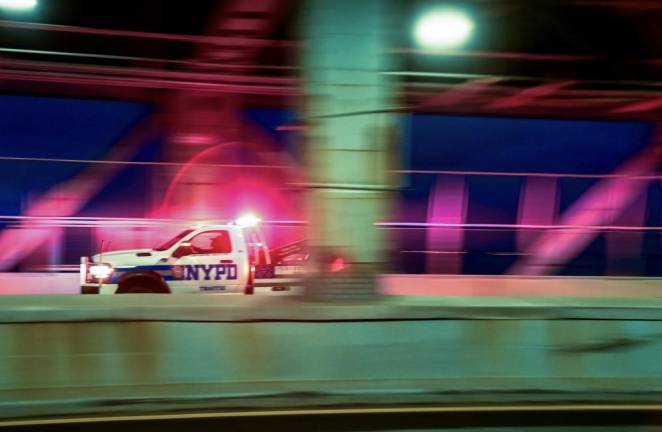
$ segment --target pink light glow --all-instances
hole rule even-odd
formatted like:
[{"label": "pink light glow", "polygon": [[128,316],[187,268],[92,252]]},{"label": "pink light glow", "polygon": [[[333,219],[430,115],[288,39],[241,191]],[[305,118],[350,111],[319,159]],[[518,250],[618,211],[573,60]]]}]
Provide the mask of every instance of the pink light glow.
[{"label": "pink light glow", "polygon": [[160,207],[156,211],[157,215],[162,212],[168,213],[170,209],[170,204],[172,200],[172,196],[176,187],[180,182],[183,177],[197,162],[210,155],[233,144],[238,144],[235,142],[224,142],[203,150],[196,154],[179,169],[168,186]]},{"label": "pink light glow", "polygon": [[340,257],[337,257],[331,262],[330,267],[330,271],[335,273],[340,272],[344,270],[346,266],[344,258]]},{"label": "pink light glow", "polygon": [[[439,225],[464,223],[466,216],[467,203],[464,179],[450,176],[441,176],[437,181],[429,200],[428,206],[427,249],[432,250],[457,251],[461,250],[464,236],[464,231],[460,229],[444,229],[445,227]],[[462,260],[458,255],[431,254],[426,256],[426,268],[429,273],[461,273]]]},{"label": "pink light glow", "polygon": [[[159,206],[152,212],[151,217],[170,219],[174,217],[192,224],[198,223],[202,220],[218,222],[230,221],[250,210],[267,221],[301,221],[303,212],[302,197],[286,187],[287,180],[292,174],[292,166],[267,171],[250,169],[226,171],[219,167],[213,172],[208,172],[214,167],[206,167],[205,182],[214,182],[206,185],[203,193],[187,194],[188,182],[195,183],[198,166],[207,162],[216,162],[222,158],[234,158],[234,152],[241,143],[235,142],[225,142],[199,151],[177,170],[169,184]],[[299,240],[303,234],[300,227],[266,223],[263,229],[271,245]],[[174,199],[176,194],[183,194],[184,200],[180,202]],[[277,230],[271,225],[280,225]],[[270,161],[278,162],[271,157]]]}]

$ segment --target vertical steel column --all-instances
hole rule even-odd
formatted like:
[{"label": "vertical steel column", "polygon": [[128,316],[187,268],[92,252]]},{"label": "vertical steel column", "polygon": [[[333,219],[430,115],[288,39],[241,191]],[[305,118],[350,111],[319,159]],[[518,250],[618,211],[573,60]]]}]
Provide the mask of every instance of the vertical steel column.
[{"label": "vertical steel column", "polygon": [[[427,229],[427,248],[426,267],[427,273],[442,274],[458,274],[462,272],[462,257],[464,237],[464,227],[451,227],[445,228],[432,226]],[[430,196],[428,206],[428,223],[439,224],[462,224],[466,222],[467,204],[467,192],[464,177],[452,176],[440,176]]]},{"label": "vertical steel column", "polygon": [[302,21],[304,45],[302,56],[305,92],[304,110],[307,121],[307,158],[310,187],[309,200],[310,240],[323,251],[321,257],[340,255],[349,263],[343,276],[317,278],[311,287],[337,298],[372,292],[372,276],[383,267],[387,244],[384,234],[372,225],[383,218],[388,211],[389,180],[386,172],[394,155],[392,146],[398,118],[388,111],[392,106],[394,82],[380,72],[391,69],[390,60],[386,53],[389,38],[391,2],[386,0],[312,0],[305,3]]},{"label": "vertical steel column", "polygon": [[[614,230],[606,232],[607,274],[615,276],[635,276],[643,274],[644,270],[645,259],[642,259],[643,235],[643,231],[625,230]],[[612,225],[626,227],[644,226],[645,222],[648,196],[645,191],[632,205],[620,214],[615,215]]]},{"label": "vertical steel column", "polygon": [[558,210],[558,179],[549,177],[528,177],[523,184],[520,199],[518,210],[518,225],[523,226],[517,233],[517,239],[518,251],[525,252],[530,245],[534,243],[544,230],[536,230],[526,228],[535,225],[553,225],[557,216]]}]

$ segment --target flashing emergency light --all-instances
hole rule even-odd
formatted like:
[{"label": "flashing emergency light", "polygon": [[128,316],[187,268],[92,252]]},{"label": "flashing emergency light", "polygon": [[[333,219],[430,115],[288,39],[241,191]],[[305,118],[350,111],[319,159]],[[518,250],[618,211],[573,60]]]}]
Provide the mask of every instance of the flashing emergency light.
[{"label": "flashing emergency light", "polygon": [[255,215],[250,213],[248,214],[243,215],[236,219],[235,223],[240,226],[245,227],[253,227],[260,223],[261,221],[262,220]]},{"label": "flashing emergency light", "polygon": [[340,272],[344,270],[346,268],[346,264],[344,258],[342,257],[336,257],[330,264],[330,271],[334,273]]},{"label": "flashing emergency light", "polygon": [[452,10],[439,10],[427,13],[420,18],[416,24],[415,31],[415,38],[418,44],[425,48],[432,49],[445,49],[456,48],[465,42],[473,31],[474,25],[473,21],[467,16],[461,12]]},{"label": "flashing emergency light", "polygon": [[37,0],[0,0],[0,9],[25,10],[29,10],[34,8],[37,4]]}]

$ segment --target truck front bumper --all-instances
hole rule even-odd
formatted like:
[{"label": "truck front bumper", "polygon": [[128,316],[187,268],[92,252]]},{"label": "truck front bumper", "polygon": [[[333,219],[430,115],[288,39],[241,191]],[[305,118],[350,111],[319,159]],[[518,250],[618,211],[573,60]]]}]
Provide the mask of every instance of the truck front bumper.
[{"label": "truck front bumper", "polygon": [[118,284],[96,284],[88,283],[81,286],[81,294],[102,294],[100,295],[109,294],[115,294],[118,288]]},{"label": "truck front bumper", "polygon": [[100,292],[100,285],[95,285],[89,284],[91,285],[85,285],[81,286],[81,294],[99,294]]}]

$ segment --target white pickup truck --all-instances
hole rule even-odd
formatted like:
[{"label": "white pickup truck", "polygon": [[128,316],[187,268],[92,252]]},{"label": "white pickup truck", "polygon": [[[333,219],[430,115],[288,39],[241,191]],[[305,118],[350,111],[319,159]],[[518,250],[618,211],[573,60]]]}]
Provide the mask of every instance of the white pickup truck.
[{"label": "white pickup truck", "polygon": [[270,293],[294,293],[300,289],[307,259],[304,242],[298,242],[270,251],[259,226],[252,222],[197,226],[186,229],[158,247],[151,249],[125,250],[108,252],[81,258],[80,271],[81,293],[86,294],[167,293],[216,293],[239,294]]}]

